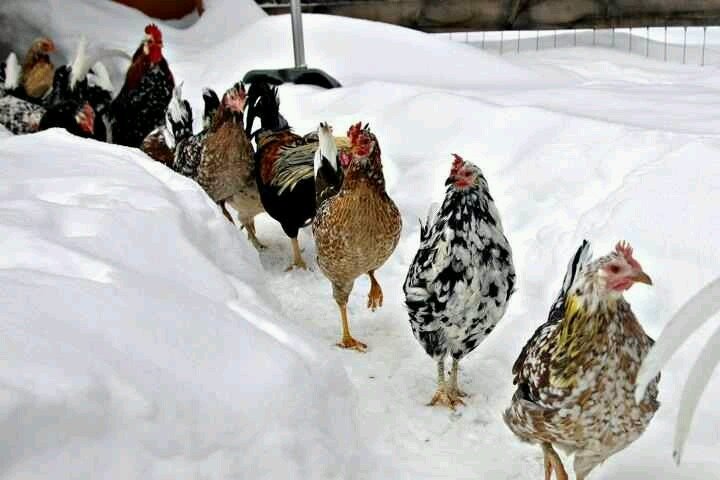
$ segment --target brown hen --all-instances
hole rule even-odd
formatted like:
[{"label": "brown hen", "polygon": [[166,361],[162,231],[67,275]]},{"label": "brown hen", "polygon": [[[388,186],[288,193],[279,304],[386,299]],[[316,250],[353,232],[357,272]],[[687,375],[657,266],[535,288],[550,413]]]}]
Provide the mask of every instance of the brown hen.
[{"label": "brown hen", "polygon": [[364,273],[370,277],[371,284],[367,306],[373,310],[382,305],[383,293],[373,273],[384,264],[394,250],[400,237],[402,222],[398,208],[386,192],[381,160],[381,153],[377,139],[367,126],[363,128],[359,122],[350,128],[348,135],[350,142],[350,153],[342,152],[343,156],[351,155],[344,180],[338,194],[329,198],[319,206],[313,224],[313,231],[316,243],[318,265],[332,285],[334,298],[340,310],[342,326],[342,338],[337,346],[363,351],[367,348],[365,344],[354,339],[350,333],[347,316],[347,302],[355,280]]},{"label": "brown hen", "polygon": [[26,55],[22,65],[21,78],[21,84],[27,96],[33,99],[39,99],[49,90],[52,85],[54,72],[54,67],[48,55],[56,50],[52,40],[43,37],[35,40],[32,44]]}]

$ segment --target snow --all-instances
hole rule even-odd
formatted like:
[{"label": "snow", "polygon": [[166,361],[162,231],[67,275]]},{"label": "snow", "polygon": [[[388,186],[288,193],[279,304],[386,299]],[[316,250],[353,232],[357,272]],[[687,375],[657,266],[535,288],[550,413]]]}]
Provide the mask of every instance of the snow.
[{"label": "snow", "polygon": [[[257,220],[258,237],[269,249],[258,255],[197,186],[134,150],[74,138],[56,130],[23,137],[0,137],[0,284],[3,349],[0,365],[0,441],[5,478],[151,478],[372,479],[379,478],[542,479],[540,449],[518,442],[500,419],[513,393],[511,365],[526,340],[546,317],[571,256],[586,237],[600,256],[621,239],[629,240],[654,287],[636,286],[627,295],[647,332],[656,339],[673,312],[720,272],[720,231],[714,207],[720,203],[720,126],[716,112],[720,97],[717,68],[668,64],[601,48],[579,47],[502,57],[440,37],[371,22],[318,15],[304,16],[308,65],[326,70],[345,86],[329,91],[291,84],[280,88],[281,111],[298,132],[307,133],[326,120],[339,135],[354,121],[369,122],[381,143],[388,190],[403,214],[404,230],[398,249],[377,275],[385,293],[384,306],[374,314],[365,308],[368,279],[357,281],[348,307],[354,336],[370,345],[367,355],[335,349],[340,327],[329,284],[316,267],[310,231],[301,232],[300,242],[312,271],[284,272],[291,248],[279,225],[264,215]],[[495,333],[461,364],[461,383],[472,396],[456,413],[427,407],[435,386],[435,367],[413,338],[402,303],[402,283],[419,241],[419,223],[432,203],[440,201],[454,152],[483,168],[513,250],[519,288]],[[202,86],[223,91],[250,69],[292,65],[289,17],[265,17],[250,0],[206,0],[207,13],[193,24],[161,24],[169,63],[201,123]],[[683,382],[706,336],[718,327],[714,318],[683,346],[665,366],[660,387],[661,408],[644,436],[593,472],[596,480],[720,478],[717,450],[720,415],[711,400],[720,393],[720,377],[715,373],[698,405],[681,466],[673,465],[671,440]],[[69,59],[83,33],[90,52],[118,48],[133,52],[149,20],[137,11],[103,0],[7,0],[0,7],[0,20],[16,53],[41,32],[54,38],[62,58]],[[121,88],[126,59],[107,63],[115,89]]]}]

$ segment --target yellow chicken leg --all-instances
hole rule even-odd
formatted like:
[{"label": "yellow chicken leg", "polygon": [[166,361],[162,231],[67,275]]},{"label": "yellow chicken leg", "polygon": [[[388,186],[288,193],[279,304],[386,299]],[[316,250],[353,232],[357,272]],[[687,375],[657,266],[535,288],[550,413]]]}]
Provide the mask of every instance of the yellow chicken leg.
[{"label": "yellow chicken leg", "polygon": [[544,442],[542,445],[544,456],[545,476],[545,480],[551,480],[553,471],[555,472],[557,480],[568,480],[568,476],[566,472],[559,456],[550,443]]},{"label": "yellow chicken leg", "polygon": [[307,266],[302,257],[301,252],[297,238],[298,237],[291,238],[291,242],[293,251],[293,263],[285,271],[290,271],[295,268],[300,268],[307,271]]},{"label": "yellow chicken leg", "polygon": [[459,362],[457,359],[453,359],[451,374],[450,390],[455,396],[460,397],[466,397],[469,395],[461,390],[458,385],[458,372]]},{"label": "yellow chicken leg", "polygon": [[448,386],[445,380],[444,359],[441,359],[438,363],[437,367],[438,381],[438,388],[428,406],[432,406],[439,405],[447,407],[454,411],[457,405],[464,405],[464,403]]},{"label": "yellow chicken leg", "polygon": [[342,325],[342,340],[336,345],[345,349],[353,349],[364,353],[367,349],[367,345],[353,338],[350,333],[348,320],[347,317],[347,305],[338,303],[340,309]]},{"label": "yellow chicken leg", "polygon": [[368,300],[367,307],[374,311],[378,308],[382,307],[383,299],[383,293],[381,288],[374,276],[374,271],[371,271],[367,273],[370,278],[371,286],[370,291],[368,295]]}]

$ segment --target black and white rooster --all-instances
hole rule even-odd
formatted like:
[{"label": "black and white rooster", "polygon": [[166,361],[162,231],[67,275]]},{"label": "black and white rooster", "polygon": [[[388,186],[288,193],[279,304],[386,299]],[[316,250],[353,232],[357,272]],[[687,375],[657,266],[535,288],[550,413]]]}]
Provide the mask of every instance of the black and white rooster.
[{"label": "black and white rooster", "polygon": [[[460,397],[465,395],[457,385],[458,362],[477,347],[493,330],[504,314],[515,286],[515,275],[510,244],[503,232],[499,213],[489,192],[487,181],[477,166],[456,155],[448,179],[445,199],[438,211],[432,207],[425,224],[421,224],[420,246],[403,285],[413,334],[429,356],[437,362],[438,388],[429,405],[439,404],[452,408],[464,403]],[[448,355],[452,357],[451,379],[449,385],[445,382],[445,359]]]}]

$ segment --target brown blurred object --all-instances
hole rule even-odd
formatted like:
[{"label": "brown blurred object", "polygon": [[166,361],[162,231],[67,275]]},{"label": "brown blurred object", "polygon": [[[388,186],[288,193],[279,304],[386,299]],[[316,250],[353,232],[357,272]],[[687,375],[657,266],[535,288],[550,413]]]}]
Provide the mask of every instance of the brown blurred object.
[{"label": "brown blurred object", "polygon": [[181,18],[189,14],[195,9],[200,16],[204,11],[203,0],[113,0],[119,3],[138,9],[147,15],[159,19],[176,19]]}]

